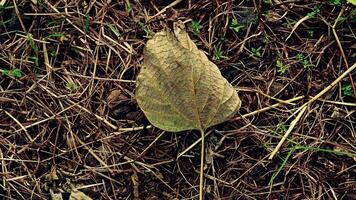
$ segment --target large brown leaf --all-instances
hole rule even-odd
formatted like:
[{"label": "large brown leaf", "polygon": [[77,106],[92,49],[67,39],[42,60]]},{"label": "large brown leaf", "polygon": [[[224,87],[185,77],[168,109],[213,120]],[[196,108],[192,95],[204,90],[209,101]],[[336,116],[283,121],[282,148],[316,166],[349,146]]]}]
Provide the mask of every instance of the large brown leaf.
[{"label": "large brown leaf", "polygon": [[144,52],[144,61],[140,72],[137,78],[136,97],[138,104],[143,111],[150,122],[155,126],[161,129],[172,132],[196,129],[204,131],[209,127],[223,122],[234,115],[239,108],[241,103],[236,91],[221,74],[217,66],[209,60],[205,54],[197,48],[183,28],[176,26],[173,34],[171,31],[161,31],[155,34],[147,43]]}]

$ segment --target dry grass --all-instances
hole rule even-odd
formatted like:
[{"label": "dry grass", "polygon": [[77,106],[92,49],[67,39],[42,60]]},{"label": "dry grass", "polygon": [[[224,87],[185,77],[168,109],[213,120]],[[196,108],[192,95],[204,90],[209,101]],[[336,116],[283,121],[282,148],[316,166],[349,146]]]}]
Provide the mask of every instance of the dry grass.
[{"label": "dry grass", "polygon": [[[7,199],[48,199],[53,194],[63,193],[64,197],[77,189],[94,199],[194,199],[198,196],[200,151],[199,144],[192,146],[199,138],[200,133],[192,132],[173,134],[151,127],[138,107],[134,99],[135,78],[142,62],[142,50],[148,37],[162,28],[171,27],[173,22],[178,19],[186,22],[188,31],[197,44],[219,67],[223,75],[237,87],[243,104],[239,116],[210,130],[207,135],[205,177],[205,199],[354,199],[356,195],[356,132],[355,69],[349,73],[321,96],[317,95],[350,68],[355,66],[355,35],[356,9],[348,4],[336,5],[335,1],[271,1],[223,1],[219,0],[183,1],[156,16],[166,6],[173,1],[108,1],[104,0],[94,1],[12,1],[4,0],[0,12],[0,197]],[[295,127],[272,160],[268,158],[297,115],[296,111],[316,96],[298,119]],[[199,22],[199,27],[191,27],[192,20]]]}]

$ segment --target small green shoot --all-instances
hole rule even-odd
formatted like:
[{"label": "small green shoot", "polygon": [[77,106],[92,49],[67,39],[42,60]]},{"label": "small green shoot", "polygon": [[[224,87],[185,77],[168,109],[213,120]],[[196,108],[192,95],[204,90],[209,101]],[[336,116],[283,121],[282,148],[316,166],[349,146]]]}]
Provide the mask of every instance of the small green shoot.
[{"label": "small green shoot", "polygon": [[284,21],[282,24],[282,26],[288,28],[292,28],[295,24],[297,22],[293,21],[292,22],[288,19],[287,18],[285,23]]},{"label": "small green shoot", "polygon": [[254,53],[252,54],[258,57],[261,57],[262,53],[261,55],[261,51],[262,47],[261,46],[257,48],[251,48],[251,52]]},{"label": "small green shoot", "polygon": [[294,57],[301,62],[304,68],[308,68],[315,67],[315,65],[310,63],[310,61],[306,59],[304,55],[301,53],[299,53]]},{"label": "small green shoot", "polygon": [[317,17],[315,16],[320,13],[320,10],[321,6],[316,6],[311,12],[307,13],[307,17],[308,16],[311,18]]},{"label": "small green shoot", "polygon": [[39,52],[39,48],[34,41],[34,39],[33,39],[31,34],[28,34],[27,36],[27,40],[28,40],[32,49],[35,53],[38,53]]},{"label": "small green shoot", "polygon": [[49,52],[50,57],[54,58],[57,57],[57,53],[55,49],[51,48],[50,47]]},{"label": "small green shoot", "polygon": [[2,19],[0,22],[0,26],[5,26],[6,24],[11,22],[12,20],[11,19],[9,20],[3,21]]},{"label": "small green shoot", "polygon": [[338,6],[342,6],[345,2],[342,0],[328,0],[328,2],[332,5]]},{"label": "small green shoot", "polygon": [[90,26],[90,18],[89,14],[87,14],[85,15],[84,30],[86,34],[89,30]]},{"label": "small green shoot", "polygon": [[282,61],[278,60],[276,62],[277,73],[278,72],[282,74],[283,74],[288,70],[288,66],[284,65]]},{"label": "small green shoot", "polygon": [[27,34],[27,39],[30,44],[31,47],[34,53],[34,55],[29,57],[29,60],[32,60],[35,64],[35,72],[38,73],[39,71],[39,50],[40,50],[36,43],[35,43],[33,38],[31,34]]},{"label": "small green shoot", "polygon": [[266,35],[263,39],[263,42],[266,44],[271,42],[270,38],[268,38],[270,37]]},{"label": "small green shoot", "polygon": [[133,7],[131,3],[127,2],[126,7],[127,13],[129,13],[133,11]]},{"label": "small green shoot", "polygon": [[147,27],[145,24],[145,23],[139,21],[138,24],[145,32],[147,37],[150,37],[154,35],[154,33],[148,28]]},{"label": "small green shoot", "polygon": [[314,30],[308,30],[307,32],[309,36],[309,37],[313,37],[314,35]]},{"label": "small green shoot", "polygon": [[305,59],[304,58],[304,55],[302,53],[298,53],[296,56],[296,59],[301,60]]},{"label": "small green shoot", "polygon": [[115,25],[109,24],[108,26],[113,33],[119,38],[121,37],[121,36],[120,32]]},{"label": "small green shoot", "polygon": [[203,24],[202,26],[199,21],[192,20],[191,25],[191,29],[192,27],[193,32],[195,35],[199,35],[202,28],[203,28]]},{"label": "small green shoot", "polygon": [[20,69],[14,68],[16,69],[8,70],[4,70],[2,71],[2,75],[5,75],[16,78],[21,78],[23,75],[22,71]]},{"label": "small green shoot", "polygon": [[223,51],[221,49],[221,45],[216,45],[218,46],[214,46],[214,52],[213,59],[215,60],[219,60],[227,58],[227,57],[223,55]]},{"label": "small green shoot", "polygon": [[341,89],[343,93],[344,96],[348,96],[352,97],[353,95],[353,89],[351,84],[349,83],[345,84],[344,84]]},{"label": "small green shoot", "polygon": [[28,60],[32,60],[35,64],[35,68],[37,72],[39,69],[39,58],[36,56],[32,56],[28,58],[30,59]]},{"label": "small green shoot", "polygon": [[304,68],[308,68],[315,67],[315,65],[311,64],[309,60],[305,59],[302,61],[302,63]]},{"label": "small green shoot", "polygon": [[53,26],[62,24],[66,19],[67,18],[62,17],[64,18],[61,18],[48,22],[47,25],[49,27],[53,25]]},{"label": "small green shoot", "polygon": [[[288,130],[288,126],[285,125],[281,123],[277,125],[276,130],[272,131],[272,135],[276,136],[280,136],[284,135],[284,133]],[[262,145],[267,149],[269,148],[271,141],[271,139],[270,139],[265,143]]]},{"label": "small green shoot", "polygon": [[349,15],[349,16],[351,19],[352,23],[356,23],[356,9],[352,9]]},{"label": "small green shoot", "polygon": [[46,5],[44,0],[37,0],[37,4],[42,7],[46,10],[48,10],[48,9],[47,5]]},{"label": "small green shoot", "polygon": [[226,40],[225,35],[219,35],[218,40],[219,45],[220,44],[225,42]]},{"label": "small green shoot", "polygon": [[3,11],[8,10],[10,10],[14,8],[14,6],[10,6],[0,5],[0,15],[3,14]]},{"label": "small green shoot", "polygon": [[348,18],[343,16],[340,16],[338,20],[338,22],[342,23],[346,21]]},{"label": "small green shoot", "polygon": [[236,19],[234,19],[236,18],[232,19],[232,21],[230,25],[230,29],[233,29],[237,34],[242,28],[246,27],[243,25],[238,23]]},{"label": "small green shoot", "polygon": [[54,33],[47,36],[48,37],[60,37],[58,38],[63,37],[65,36],[65,35],[61,33]]},{"label": "small green shoot", "polygon": [[342,151],[335,149],[327,149],[323,148],[315,147],[304,146],[300,145],[292,140],[289,141],[294,144],[293,147],[290,148],[287,154],[283,159],[282,157],[282,162],[280,166],[279,166],[277,170],[272,176],[270,180],[269,185],[272,185],[274,180],[283,169],[286,165],[288,161],[295,151],[299,150],[304,151],[312,151],[317,152],[332,153],[338,155],[353,157],[356,157],[356,154]]},{"label": "small green shoot", "polygon": [[274,133],[274,134],[279,136],[284,135],[284,133],[288,130],[288,126],[287,126],[283,124],[278,124],[276,129]]},{"label": "small green shoot", "polygon": [[80,55],[80,49],[76,47],[71,47],[70,50],[72,52],[76,55]]},{"label": "small green shoot", "polygon": [[295,146],[291,148],[290,149],[287,155],[283,158],[282,157],[282,162],[280,166],[279,166],[277,170],[272,176],[270,180],[269,185],[272,185],[275,178],[276,178],[286,165],[290,157],[292,156],[296,149],[296,146]]},{"label": "small green shoot", "polygon": [[70,83],[68,81],[65,86],[65,88],[71,92],[75,91],[80,87],[74,83]]}]

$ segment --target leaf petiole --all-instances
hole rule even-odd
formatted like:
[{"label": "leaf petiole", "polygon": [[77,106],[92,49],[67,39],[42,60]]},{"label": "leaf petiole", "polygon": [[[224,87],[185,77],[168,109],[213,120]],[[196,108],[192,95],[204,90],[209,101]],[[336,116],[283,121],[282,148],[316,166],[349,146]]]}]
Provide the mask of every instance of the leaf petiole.
[{"label": "leaf petiole", "polygon": [[203,180],[204,182],[203,176],[204,178],[204,153],[205,147],[204,149],[205,137],[204,132],[201,128],[200,130],[201,134],[201,155],[200,170],[199,193],[199,200],[203,200],[203,190],[204,184]]}]

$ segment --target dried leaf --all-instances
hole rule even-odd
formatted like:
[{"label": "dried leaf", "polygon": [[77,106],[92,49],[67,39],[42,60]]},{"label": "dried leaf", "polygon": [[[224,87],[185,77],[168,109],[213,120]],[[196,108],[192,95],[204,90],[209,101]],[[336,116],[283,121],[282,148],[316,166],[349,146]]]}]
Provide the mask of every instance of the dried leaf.
[{"label": "dried leaf", "polygon": [[155,126],[166,131],[175,132],[196,129],[204,131],[209,127],[223,122],[234,115],[240,106],[241,102],[234,88],[221,74],[217,66],[208,59],[204,53],[200,51],[180,25],[175,27],[174,34],[170,31],[161,31],[155,34],[154,37],[147,42],[144,52],[144,62],[137,79],[136,97],[138,104],[143,111],[150,122]]},{"label": "dried leaf", "polygon": [[51,199],[54,200],[63,200],[62,195],[61,193],[52,193],[51,195]]},{"label": "dried leaf", "polygon": [[92,200],[92,198],[91,198],[82,192],[77,190],[76,191],[72,191],[70,196],[69,200]]},{"label": "dried leaf", "polygon": [[121,101],[127,100],[127,98],[123,93],[122,91],[117,89],[118,90],[115,90],[111,91],[107,98],[108,107],[112,109],[113,108],[121,102],[119,101],[123,102]]},{"label": "dried leaf", "polygon": [[[69,198],[69,200],[92,200],[92,198],[91,198],[82,192],[77,190],[73,191],[71,191]],[[63,200],[62,193],[54,193],[51,188],[50,190],[51,195],[51,199],[54,200]]]}]

